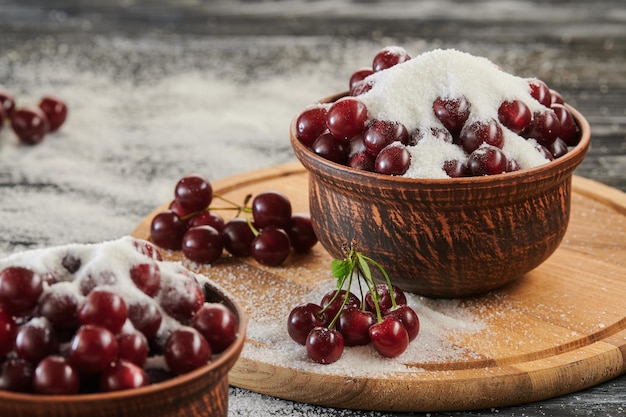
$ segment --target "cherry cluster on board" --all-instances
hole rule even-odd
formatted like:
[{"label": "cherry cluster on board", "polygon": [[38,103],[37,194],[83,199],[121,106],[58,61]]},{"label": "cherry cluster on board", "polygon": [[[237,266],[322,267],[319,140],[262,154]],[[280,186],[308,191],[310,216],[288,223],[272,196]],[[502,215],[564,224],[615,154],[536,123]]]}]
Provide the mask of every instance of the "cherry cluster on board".
[{"label": "cherry cluster on board", "polygon": [[[161,256],[157,248],[147,241],[133,240],[134,249],[142,254],[141,261],[133,264],[124,276],[111,270],[104,269],[85,273],[73,280],[79,270],[89,268],[77,253],[68,253],[44,275],[23,266],[9,266],[0,271],[0,390],[51,395],[65,395],[133,389],[196,369],[208,363],[237,339],[238,321],[234,313],[222,303],[206,302],[203,289],[192,273],[181,267],[167,280]],[[147,358],[162,354],[169,370],[154,373],[152,369],[144,369]],[[140,296],[127,296],[122,283],[136,286],[141,292]],[[165,321],[168,327],[164,337],[158,336]],[[177,322],[173,327],[170,317]]]},{"label": "cherry cluster on board", "polygon": [[[419,317],[407,303],[406,296],[402,290],[393,284],[382,266],[356,249],[354,241],[343,260],[334,259],[331,265],[333,274],[337,279],[337,289],[326,293],[319,303],[304,303],[293,308],[288,317],[287,328],[290,337],[299,344],[305,345],[308,356],[314,361],[321,364],[330,364],[340,359],[346,346],[372,345],[381,356],[391,358],[399,356],[418,335],[420,327]],[[370,266],[378,269],[385,278],[386,283],[376,284],[372,274]],[[357,286],[361,291],[361,297],[351,291],[355,277]]]},{"label": "cherry cluster on board", "polygon": [[[151,239],[156,245],[169,250],[181,250],[187,259],[200,264],[210,264],[218,260],[223,254],[224,250],[236,257],[251,257],[261,264],[269,266],[279,266],[285,261],[292,251],[305,252],[318,242],[308,213],[292,213],[291,201],[283,193],[273,190],[262,192],[253,197],[249,195],[241,205],[214,194],[211,183],[198,173],[182,177],[175,186],[174,197],[168,209],[157,214],[151,222]],[[237,214],[227,222],[217,211],[236,210]],[[218,198],[226,206],[218,207],[210,206]],[[241,213],[252,216],[243,217]],[[251,206],[247,205],[251,198]]]},{"label": "cherry cluster on board", "polygon": [[68,108],[65,102],[61,99],[57,97],[48,95],[41,98],[37,106],[17,106],[14,96],[9,92],[0,90],[0,130],[5,124],[9,124],[21,143],[28,145],[34,145],[39,143],[45,138],[47,134],[57,131],[65,122],[68,114]]},{"label": "cherry cluster on board", "polygon": [[433,113],[443,126],[423,127],[410,131],[402,124],[394,121],[370,119],[367,106],[357,98],[371,89],[374,83],[366,77],[372,74],[412,59],[402,47],[394,46],[384,48],[374,56],[372,68],[362,68],[353,73],[349,82],[349,95],[339,99],[329,106],[321,104],[306,109],[300,113],[296,121],[296,136],[298,140],[317,154],[329,160],[358,169],[392,175],[404,175],[411,165],[411,156],[407,147],[417,144],[426,135],[424,129],[437,138],[460,146],[468,156],[467,162],[454,159],[445,161],[442,168],[450,178],[489,175],[520,170],[517,160],[508,157],[501,151],[504,144],[503,127],[523,137],[535,139],[537,151],[550,161],[560,157],[568,152],[568,146],[574,146],[580,138],[579,129],[571,113],[564,104],[562,96],[539,79],[529,80],[530,95],[544,106],[544,110],[532,112],[523,101],[515,99],[502,102],[497,110],[498,120],[480,120],[467,123],[472,104],[465,96],[455,97],[438,97],[432,104]]}]

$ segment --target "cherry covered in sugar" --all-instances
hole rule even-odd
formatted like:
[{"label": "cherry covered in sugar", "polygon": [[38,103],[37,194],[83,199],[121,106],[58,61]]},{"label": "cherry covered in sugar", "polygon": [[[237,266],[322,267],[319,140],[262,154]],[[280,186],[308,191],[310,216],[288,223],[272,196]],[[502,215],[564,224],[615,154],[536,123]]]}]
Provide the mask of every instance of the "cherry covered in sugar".
[{"label": "cherry covered in sugar", "polygon": [[471,108],[471,104],[466,97],[462,96],[457,98],[446,98],[438,97],[433,103],[433,110],[435,115],[450,132],[455,140],[459,135],[461,130],[469,116]]},{"label": "cherry covered in sugar", "polygon": [[408,168],[410,167],[411,159],[410,153],[406,146],[392,143],[380,151],[375,160],[375,171],[379,173],[390,175],[402,175],[407,172]]},{"label": "cherry covered in sugar", "polygon": [[349,90],[351,93],[350,95],[354,95],[352,92],[355,87],[367,77],[372,74],[374,73],[373,69],[369,68],[362,68],[357,70],[351,75],[351,76],[349,80]]},{"label": "cherry covered in sugar", "polygon": [[460,132],[459,141],[466,153],[471,153],[484,143],[500,148],[502,148],[504,144],[504,138],[502,129],[497,121],[493,119],[484,121],[482,120],[475,121],[471,123],[466,123]]},{"label": "cherry covered in sugar", "polygon": [[381,50],[375,55],[373,59],[372,68],[374,72],[382,71],[382,70],[390,68],[396,65],[407,61],[411,59],[410,55],[408,53],[405,49],[399,46],[387,46]]},{"label": "cherry covered in sugar", "polygon": [[546,83],[538,79],[529,80],[530,95],[541,104],[546,107],[550,107],[552,103],[552,95],[549,88]]},{"label": "cherry covered in sugar", "polygon": [[129,303],[128,310],[128,318],[136,329],[145,335],[149,339],[153,338],[157,333],[162,321],[162,314],[154,301],[150,300],[140,300]]},{"label": "cherry covered in sugar", "polygon": [[130,269],[129,274],[136,287],[149,296],[153,297],[159,290],[161,282],[161,274],[159,266],[156,262],[147,262],[133,265]]},{"label": "cherry covered in sugar", "polygon": [[200,287],[195,279],[186,275],[179,274],[176,279],[169,282],[163,286],[159,294],[159,299],[161,306],[166,312],[177,320],[184,323],[191,319],[196,312],[204,304],[204,295]]}]

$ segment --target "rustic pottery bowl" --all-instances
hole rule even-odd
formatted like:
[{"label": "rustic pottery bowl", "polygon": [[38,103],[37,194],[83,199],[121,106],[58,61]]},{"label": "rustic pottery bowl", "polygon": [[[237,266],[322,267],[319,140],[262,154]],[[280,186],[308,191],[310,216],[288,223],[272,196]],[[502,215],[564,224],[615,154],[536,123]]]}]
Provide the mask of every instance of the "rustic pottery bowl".
[{"label": "rustic pottery bowl", "polygon": [[[321,244],[333,257],[343,258],[345,245],[355,240],[362,252],[376,260],[385,268],[394,284],[406,291],[434,298],[452,298],[478,295],[500,287],[519,278],[542,263],[557,249],[567,229],[570,211],[572,173],[586,155],[590,140],[590,125],[579,112],[569,107],[581,131],[581,141],[563,157],[539,167],[500,175],[462,178],[426,179],[391,176],[357,170],[320,158],[295,138],[295,118],[291,125],[291,143],[296,156],[309,173],[309,200],[312,223]],[[321,101],[332,102],[346,93]]]},{"label": "rustic pottery bowl", "polygon": [[23,394],[5,391],[0,391],[0,416],[13,417],[93,417],[97,416],[128,417],[226,417],[228,413],[228,373],[239,357],[244,344],[247,321],[241,308],[228,293],[216,286],[209,286],[205,287],[206,301],[211,302],[221,302],[232,309],[238,319],[239,325],[237,339],[211,363],[194,371],[144,387],[110,393],[54,396],[50,395]]}]

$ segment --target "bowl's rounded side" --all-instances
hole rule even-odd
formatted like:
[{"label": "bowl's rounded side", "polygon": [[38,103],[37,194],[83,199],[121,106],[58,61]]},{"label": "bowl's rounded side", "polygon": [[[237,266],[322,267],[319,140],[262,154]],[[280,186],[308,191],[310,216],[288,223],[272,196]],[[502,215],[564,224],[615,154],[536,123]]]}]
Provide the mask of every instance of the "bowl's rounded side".
[{"label": "bowl's rounded side", "polygon": [[490,291],[516,279],[539,265],[553,253],[562,241],[569,220],[572,173],[584,158],[591,140],[588,122],[575,110],[570,108],[581,129],[581,140],[568,154],[543,166],[501,175],[448,179],[403,178],[356,170],[321,158],[300,143],[295,136],[295,119],[291,127],[291,140],[294,153],[309,173],[309,199],[312,222],[321,244],[333,257],[343,257],[345,245],[354,240],[362,251],[380,262],[391,276],[394,283],[407,291],[433,297],[466,297]]},{"label": "bowl's rounded side", "polygon": [[239,323],[237,340],[210,363],[194,371],[144,387],[129,390],[107,393],[56,396],[14,393],[0,390],[0,415],[16,417],[47,417],[52,416],[75,417],[107,416],[124,417],[226,417],[228,412],[228,373],[239,357],[244,345],[247,321],[242,309],[225,290],[215,284],[205,284],[205,293],[207,301],[223,303],[234,311]]}]

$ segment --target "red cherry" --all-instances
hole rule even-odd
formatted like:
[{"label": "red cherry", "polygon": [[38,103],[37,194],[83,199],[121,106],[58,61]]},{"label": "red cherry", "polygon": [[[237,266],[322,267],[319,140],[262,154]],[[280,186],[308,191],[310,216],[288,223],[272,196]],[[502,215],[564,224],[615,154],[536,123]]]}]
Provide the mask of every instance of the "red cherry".
[{"label": "red cherry", "polygon": [[37,304],[39,298],[43,291],[43,282],[40,275],[27,268],[15,266],[10,266],[0,271],[0,308],[14,316],[20,316],[29,313]]},{"label": "red cherry", "polygon": [[[353,73],[350,78],[349,81],[349,90],[352,91],[357,85],[374,72],[371,68],[361,68]],[[355,94],[350,94],[353,95]]]},{"label": "red cherry", "polygon": [[203,336],[195,329],[191,327],[183,327],[174,331],[167,340],[164,347],[164,354],[166,362],[169,368],[173,373],[178,375],[189,372],[209,363],[212,352],[209,344]]},{"label": "red cherry", "polygon": [[325,313],[327,318],[327,324],[336,317],[340,309],[344,306],[344,308],[360,308],[361,302],[359,298],[354,293],[346,291],[344,288],[339,290],[332,290],[326,293],[321,299],[320,306],[325,309]]},{"label": "red cherry", "polygon": [[471,153],[468,162],[468,167],[471,175],[476,176],[500,174],[500,173],[507,172],[508,165],[508,161],[505,154],[499,148],[489,145],[483,145]]},{"label": "red cherry", "polygon": [[44,319],[39,318],[35,318],[19,327],[15,340],[15,351],[19,357],[33,364],[36,364],[47,356],[58,352],[58,343],[56,334],[50,322]]},{"label": "red cherry", "polygon": [[562,104],[553,104],[552,109],[556,115],[560,123],[559,137],[569,146],[575,146],[578,142],[580,138],[580,131],[570,111]]},{"label": "red cherry", "polygon": [[325,107],[320,106],[316,106],[305,110],[299,115],[296,121],[296,136],[298,140],[309,148],[317,138],[327,129],[326,122],[326,117],[327,111]]},{"label": "red cherry", "polygon": [[44,112],[39,107],[29,107],[27,108],[20,108],[15,110],[11,118],[11,125],[12,129],[22,143],[29,145],[34,145],[41,142],[49,131],[50,127],[48,120]]},{"label": "red cherry", "polygon": [[57,355],[53,355],[47,357],[40,362],[35,369],[33,379],[33,389],[37,394],[56,395],[70,395],[77,394],[79,390],[79,376],[77,371],[69,362],[66,358]]},{"label": "red cherry", "polygon": [[460,131],[467,120],[469,116],[471,108],[471,104],[466,97],[462,96],[458,98],[446,98],[438,97],[433,103],[433,109],[435,116],[439,119],[446,129],[448,129],[454,138],[458,138]]},{"label": "red cherry", "polygon": [[[376,288],[376,292],[378,295],[378,303],[381,314],[386,314],[393,306],[391,293],[387,284],[377,284]],[[403,305],[407,303],[406,295],[404,293],[401,289],[394,285],[393,284],[392,289],[396,305]],[[366,309],[372,312],[376,312],[375,304],[371,292],[369,292],[365,295],[364,300]]]},{"label": "red cherry", "polygon": [[224,230],[225,222],[223,218],[220,214],[213,211],[204,211],[199,214],[191,218],[188,223],[188,228],[199,226],[211,226],[220,233]]},{"label": "red cherry", "polygon": [[15,321],[12,316],[8,313],[0,309],[0,357],[4,356],[13,350],[15,338],[17,330],[17,325]]},{"label": "red cherry", "polygon": [[53,132],[57,130],[65,123],[68,113],[68,108],[65,102],[60,98],[52,96],[44,96],[39,103],[39,107],[45,114],[49,122],[49,131]]},{"label": "red cherry", "polygon": [[373,59],[372,68],[374,72],[383,71],[381,70],[387,69],[396,65],[407,61],[411,59],[410,55],[407,52],[404,48],[397,46],[387,46],[378,52]]},{"label": "red cherry", "polygon": [[2,390],[27,393],[32,391],[32,383],[34,371],[34,368],[32,364],[22,359],[16,358],[14,359],[9,359],[1,363],[0,368],[0,390]]},{"label": "red cherry", "polygon": [[370,342],[369,333],[369,328],[376,323],[376,318],[372,312],[366,311],[356,308],[347,308],[342,311],[339,318],[337,329],[343,337],[345,346],[352,346],[365,345]]},{"label": "red cherry", "polygon": [[142,333],[149,339],[153,338],[157,333],[162,321],[162,315],[155,301],[138,301],[131,303],[128,307],[128,318],[136,329]]},{"label": "red cherry", "polygon": [[201,175],[197,174],[192,174],[184,177],[179,180],[175,187],[174,193],[175,195],[175,201],[183,208],[190,211],[197,211],[204,210],[211,202],[213,198],[213,192],[212,187],[208,180]]},{"label": "red cherry", "polygon": [[238,321],[235,315],[229,308],[222,304],[218,303],[205,303],[196,313],[191,320],[190,325],[201,333],[209,343],[212,353],[220,353],[227,349],[236,339],[238,332]]},{"label": "red cherry", "polygon": [[415,311],[408,305],[404,304],[399,306],[396,308],[391,310],[386,313],[387,316],[392,316],[398,319],[402,324],[407,331],[409,341],[413,341],[419,333],[420,327],[420,322],[418,317]]},{"label": "red cherry", "polygon": [[80,327],[72,339],[67,353],[67,357],[70,363],[81,373],[95,374],[100,373],[108,368],[114,363],[118,356],[118,344],[114,335],[108,330],[102,327],[91,325],[85,325]]},{"label": "red cherry", "polygon": [[498,110],[498,119],[503,125],[515,133],[518,134],[526,129],[532,121],[532,114],[528,106],[520,100],[510,100],[502,103]]},{"label": "red cherry", "polygon": [[485,121],[477,121],[467,124],[465,124],[460,133],[459,140],[460,144],[467,153],[471,153],[484,143],[500,148],[504,145],[504,138],[502,130],[499,123],[496,120],[493,119]]},{"label": "red cherry", "polygon": [[107,392],[118,391],[137,388],[148,385],[150,384],[150,380],[146,372],[139,366],[131,362],[120,360],[111,367],[104,371],[100,377],[100,390],[103,392]]},{"label": "red cherry", "polygon": [[538,111],[534,112],[532,121],[528,128],[522,133],[522,136],[528,138],[534,138],[539,143],[544,146],[549,145],[554,142],[559,135],[561,129],[559,119],[553,109],[546,109],[543,111]]},{"label": "red cherry", "polygon": [[530,93],[533,98],[546,107],[550,107],[552,102],[552,96],[549,87],[542,81],[538,79],[534,79],[529,81]]},{"label": "red cherry", "polygon": [[306,348],[308,356],[317,363],[324,364],[329,364],[337,361],[341,356],[343,352],[344,346],[343,336],[336,330],[323,327],[316,327],[311,330],[306,339]]},{"label": "red cherry", "polygon": [[292,216],[286,230],[293,249],[297,252],[305,252],[312,248],[318,241],[318,239],[312,225],[311,221],[310,214],[306,213],[294,213]]},{"label": "red cherry", "polygon": [[348,139],[360,132],[364,129],[368,116],[367,108],[363,102],[353,97],[343,97],[332,104],[327,113],[326,122],[328,128],[334,137],[341,139]]},{"label": "red cherry", "polygon": [[154,296],[158,291],[160,287],[161,277],[160,269],[157,263],[153,262],[145,263],[133,265],[130,270],[130,276],[136,287],[149,296]]},{"label": "red cherry", "polygon": [[204,303],[204,295],[200,287],[194,278],[183,275],[180,275],[175,279],[163,286],[159,294],[159,300],[163,309],[177,320],[185,323],[192,318],[195,313]]},{"label": "red cherry", "polygon": [[143,366],[147,358],[149,351],[148,341],[144,334],[136,330],[131,331],[131,332],[119,334],[116,338],[118,345],[118,358],[131,362],[139,366]]},{"label": "red cherry", "polygon": [[369,330],[369,334],[372,344],[378,353],[382,356],[390,358],[397,357],[405,351],[409,343],[409,337],[407,331],[398,318],[389,315],[384,317],[382,321],[371,326]]},{"label": "red cherry", "polygon": [[151,222],[151,238],[153,242],[161,248],[175,250],[179,250],[181,247],[182,238],[186,230],[186,225],[174,211],[170,210],[166,210],[156,215]]},{"label": "red cherry", "polygon": [[288,333],[293,340],[300,344],[305,345],[307,337],[311,330],[316,327],[325,326],[327,315],[321,312],[323,307],[313,303],[308,303],[306,304],[299,305],[292,309],[288,317],[287,327]]},{"label": "red cherry", "polygon": [[391,175],[403,175],[408,169],[410,167],[411,159],[410,153],[406,146],[393,143],[382,149],[376,158],[375,163],[375,171],[382,174]]},{"label": "red cherry", "polygon": [[194,262],[202,264],[211,264],[221,257],[223,249],[223,243],[222,234],[213,227],[206,225],[189,228],[183,236],[182,241],[182,250],[186,258]]},{"label": "red cherry", "polygon": [[123,297],[107,289],[96,288],[90,292],[85,301],[78,311],[78,318],[81,325],[90,324],[103,327],[115,334],[119,333],[123,326],[128,316],[128,312],[126,304]]},{"label": "red cherry", "polygon": [[350,146],[348,142],[342,139],[338,139],[329,132],[325,132],[317,138],[311,146],[311,150],[316,154],[333,162],[341,164],[345,164],[348,159],[350,150]]}]

